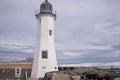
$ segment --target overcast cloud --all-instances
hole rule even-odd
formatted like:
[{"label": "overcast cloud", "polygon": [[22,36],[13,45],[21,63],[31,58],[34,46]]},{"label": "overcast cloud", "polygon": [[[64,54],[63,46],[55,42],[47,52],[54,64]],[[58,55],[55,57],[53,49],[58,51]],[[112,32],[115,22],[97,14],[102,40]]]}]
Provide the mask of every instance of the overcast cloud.
[{"label": "overcast cloud", "polygon": [[[54,8],[57,12],[57,19],[55,25],[55,38],[56,50],[58,62],[59,64],[66,63],[73,63],[90,62],[94,62],[115,61],[120,61],[120,11],[119,6],[120,8],[120,0],[49,0],[52,4]],[[34,15],[35,15],[35,10],[39,11],[40,4],[45,1],[43,0],[0,0],[0,58],[8,60],[8,56],[9,56],[9,60],[19,60],[24,59],[28,57],[32,57],[35,52],[35,50],[37,22]]]}]

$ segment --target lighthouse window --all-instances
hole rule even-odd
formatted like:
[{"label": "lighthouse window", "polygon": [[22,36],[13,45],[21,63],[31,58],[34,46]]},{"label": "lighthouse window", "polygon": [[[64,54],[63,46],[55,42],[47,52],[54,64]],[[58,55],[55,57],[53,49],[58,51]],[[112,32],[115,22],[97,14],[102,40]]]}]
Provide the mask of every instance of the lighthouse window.
[{"label": "lighthouse window", "polygon": [[45,9],[45,5],[43,5],[43,9]]},{"label": "lighthouse window", "polygon": [[52,30],[49,30],[49,35],[52,36]]},{"label": "lighthouse window", "polygon": [[41,23],[41,19],[39,19],[40,24]]},{"label": "lighthouse window", "polygon": [[47,67],[44,66],[41,68],[45,69]]},{"label": "lighthouse window", "polygon": [[47,51],[42,51],[42,59],[47,59],[48,58]]},{"label": "lighthouse window", "polygon": [[57,69],[57,67],[54,68]]}]

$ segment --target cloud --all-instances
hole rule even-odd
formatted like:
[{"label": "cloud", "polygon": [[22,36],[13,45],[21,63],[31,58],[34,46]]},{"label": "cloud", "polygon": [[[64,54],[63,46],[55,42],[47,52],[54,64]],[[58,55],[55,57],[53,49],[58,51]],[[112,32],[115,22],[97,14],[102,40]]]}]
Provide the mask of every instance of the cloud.
[{"label": "cloud", "polygon": [[[75,42],[73,46],[73,43],[70,44],[69,42],[70,45],[67,44],[67,46],[63,46],[63,50],[62,47],[62,46],[56,49],[59,49],[59,53],[56,53],[60,55],[58,57],[59,63],[65,64],[68,63],[72,62],[70,63],[74,63],[89,62],[97,62],[112,61],[119,61],[120,59],[119,60],[120,54],[119,47],[120,46],[116,45],[118,47],[114,47],[112,46],[116,46],[111,44],[112,43],[102,42],[89,42],[85,44],[83,43],[84,44],[79,44],[79,43],[78,41],[76,45]],[[71,45],[71,47],[69,46]]]},{"label": "cloud", "polygon": [[[1,13],[0,18],[1,16],[0,23],[0,30],[2,31],[0,35],[1,36],[4,38],[6,37],[9,38],[7,37],[12,38],[22,38],[26,39],[27,36],[27,40],[29,38],[33,39],[35,38],[33,37],[37,34],[35,33],[37,25],[36,22],[34,14],[35,14],[33,9],[36,9],[33,7],[30,8],[28,4],[31,4],[33,2],[34,4],[34,1],[25,1],[21,0],[19,1],[13,0],[9,1],[5,0],[4,1],[0,1],[0,15]],[[32,36],[33,38],[31,38]]]},{"label": "cloud", "polygon": [[32,57],[34,52],[35,52],[34,49],[33,45],[29,44],[25,45],[27,44],[18,43],[20,44],[14,43],[12,43],[0,42],[0,56],[1,54],[0,58],[4,59],[4,57],[7,61],[8,59],[11,60],[21,60],[26,58],[30,56],[31,57]]},{"label": "cloud", "polygon": [[120,50],[120,45],[112,45],[112,47],[116,50]]},{"label": "cloud", "polygon": [[119,32],[120,28],[120,26],[119,28],[120,24],[119,23],[107,22],[105,23],[104,23],[97,25],[94,27],[96,32],[103,33],[101,34],[105,35],[103,34],[113,36],[118,35],[119,37],[120,34],[120,30]]},{"label": "cloud", "polygon": [[[55,25],[55,39],[56,51],[59,64],[60,63],[77,63],[84,62],[115,61],[119,61],[119,51],[120,37],[119,39],[120,33],[120,27],[119,29],[120,23],[119,25],[120,17],[120,10],[118,9],[120,5],[120,1],[118,0],[112,1],[114,0],[108,0],[110,1],[104,0],[90,0],[92,1],[86,0],[77,0],[73,1],[67,0],[50,0],[51,4],[52,3],[53,7],[57,12],[57,19]],[[34,48],[36,41],[37,22],[35,16],[35,10],[39,11],[40,5],[44,0],[41,1],[37,0],[10,0],[12,1],[5,0],[1,0],[0,3],[0,52],[0,56],[3,57],[1,56],[12,55],[9,57],[13,58],[13,54],[18,59],[17,55],[21,55],[19,57],[20,60],[20,57],[26,56],[26,57],[34,53],[35,47]]]},{"label": "cloud", "polygon": [[119,51],[115,51],[108,53],[107,53],[103,55],[109,57],[119,59],[120,55],[120,49]]}]

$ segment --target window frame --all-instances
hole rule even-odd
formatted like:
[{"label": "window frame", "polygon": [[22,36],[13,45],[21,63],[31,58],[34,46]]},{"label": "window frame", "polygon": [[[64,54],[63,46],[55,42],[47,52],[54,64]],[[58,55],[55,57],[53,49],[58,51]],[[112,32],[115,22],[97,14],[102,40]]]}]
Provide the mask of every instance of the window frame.
[{"label": "window frame", "polygon": [[42,52],[42,57],[41,55],[42,59],[48,59],[48,52],[49,51],[45,50],[43,51]]}]

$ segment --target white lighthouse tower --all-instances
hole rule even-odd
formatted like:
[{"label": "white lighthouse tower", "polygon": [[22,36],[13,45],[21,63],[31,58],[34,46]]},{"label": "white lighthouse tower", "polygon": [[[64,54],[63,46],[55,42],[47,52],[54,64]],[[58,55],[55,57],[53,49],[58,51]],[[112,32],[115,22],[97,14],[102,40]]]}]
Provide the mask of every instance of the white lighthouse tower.
[{"label": "white lighthouse tower", "polygon": [[33,78],[37,80],[37,79],[42,78],[43,78],[46,72],[54,71],[58,71],[58,69],[56,57],[55,47],[54,40],[54,22],[56,19],[56,14],[53,13],[52,7],[51,3],[48,2],[48,0],[44,0],[46,1],[42,3],[40,7],[40,11],[37,15],[36,13],[36,17],[38,22],[37,37],[36,52],[34,56],[33,66],[32,69],[31,78]]}]

